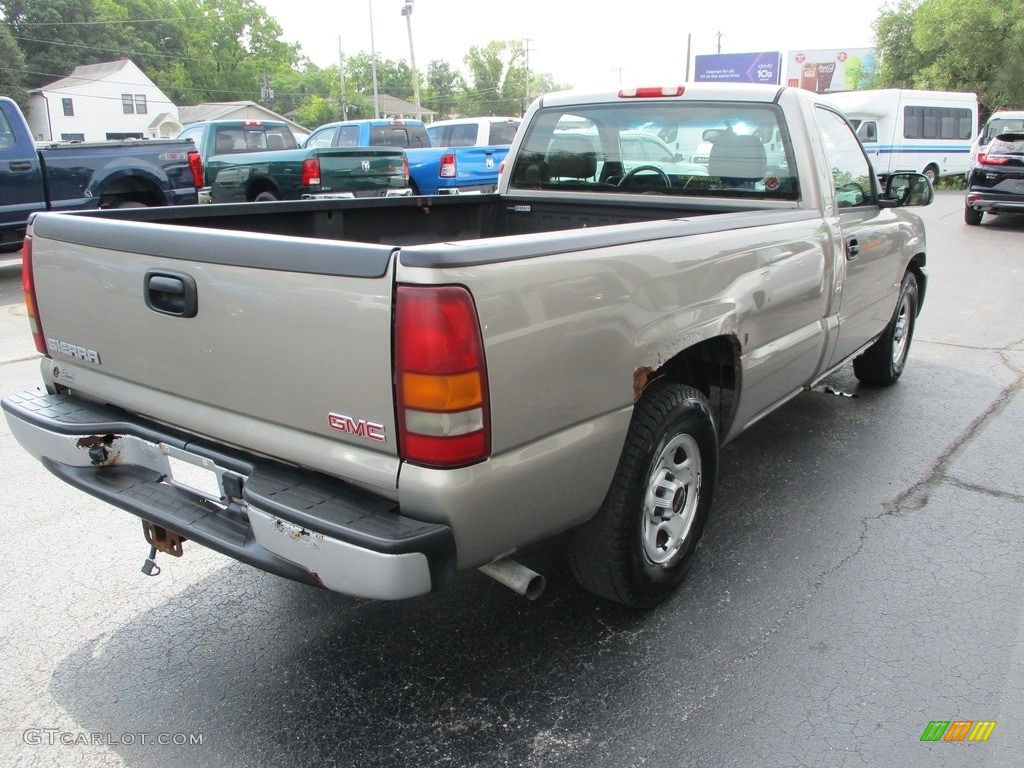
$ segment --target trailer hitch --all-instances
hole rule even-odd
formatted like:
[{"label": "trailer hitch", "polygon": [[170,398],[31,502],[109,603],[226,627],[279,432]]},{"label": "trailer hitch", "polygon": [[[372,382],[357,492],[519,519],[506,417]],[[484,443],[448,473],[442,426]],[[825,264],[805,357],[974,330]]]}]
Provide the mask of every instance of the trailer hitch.
[{"label": "trailer hitch", "polygon": [[142,567],[141,571],[148,576],[157,576],[161,571],[155,560],[158,551],[180,558],[183,554],[183,542],[188,539],[172,531],[143,520],[142,522],[145,538],[150,547],[150,552]]}]

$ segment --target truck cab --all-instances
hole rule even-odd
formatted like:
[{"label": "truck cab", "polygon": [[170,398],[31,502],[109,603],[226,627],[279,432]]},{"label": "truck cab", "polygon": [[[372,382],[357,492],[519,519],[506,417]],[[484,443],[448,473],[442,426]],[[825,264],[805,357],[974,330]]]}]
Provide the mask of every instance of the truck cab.
[{"label": "truck cab", "polygon": [[0,252],[15,250],[20,247],[24,234],[26,222],[30,214],[46,208],[45,195],[39,157],[23,116],[14,101],[5,97],[0,97],[0,189],[4,190],[0,204]]}]

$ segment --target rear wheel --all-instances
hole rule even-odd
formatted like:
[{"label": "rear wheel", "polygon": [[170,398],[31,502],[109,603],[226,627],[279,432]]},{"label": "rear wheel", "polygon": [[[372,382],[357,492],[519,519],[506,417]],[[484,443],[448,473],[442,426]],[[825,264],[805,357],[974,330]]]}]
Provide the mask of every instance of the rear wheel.
[{"label": "rear wheel", "polygon": [[862,383],[886,386],[893,384],[901,376],[907,361],[918,312],[919,290],[916,275],[908,270],[903,279],[896,308],[893,316],[882,335],[860,356],[853,361],[855,375]]},{"label": "rear wheel", "polygon": [[254,202],[267,202],[278,201],[279,197],[273,192],[269,191],[263,191],[255,195]]},{"label": "rear wheel", "polygon": [[575,531],[569,549],[569,563],[578,582],[592,593],[633,608],[651,608],[670,595],[688,572],[706,526],[717,474],[718,434],[706,397],[696,389],[664,380],[653,383],[637,403],[617,469],[605,500],[595,517]]},{"label": "rear wheel", "polygon": [[929,180],[933,187],[937,184],[939,177],[939,172],[937,167],[933,165],[929,165],[924,169],[923,173]]},{"label": "rear wheel", "polygon": [[964,215],[964,220],[967,225],[976,226],[981,224],[983,215],[983,212],[977,210],[969,206],[965,206]]}]

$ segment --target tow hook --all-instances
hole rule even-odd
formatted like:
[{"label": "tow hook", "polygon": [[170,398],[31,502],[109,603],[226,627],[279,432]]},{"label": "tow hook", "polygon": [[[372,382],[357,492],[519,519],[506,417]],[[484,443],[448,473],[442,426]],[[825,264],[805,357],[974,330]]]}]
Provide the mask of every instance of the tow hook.
[{"label": "tow hook", "polygon": [[180,558],[183,554],[183,543],[187,539],[174,532],[144,520],[142,524],[146,541],[150,544],[150,552],[141,569],[142,573],[148,576],[158,576],[161,571],[155,560],[158,551]]}]

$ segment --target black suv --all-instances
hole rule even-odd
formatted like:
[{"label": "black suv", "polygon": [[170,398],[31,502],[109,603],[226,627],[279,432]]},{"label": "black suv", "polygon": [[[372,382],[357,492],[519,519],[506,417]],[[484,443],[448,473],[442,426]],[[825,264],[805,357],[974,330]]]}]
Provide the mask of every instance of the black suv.
[{"label": "black suv", "polygon": [[1024,214],[1024,132],[1000,133],[989,144],[983,152],[979,152],[977,160],[968,177],[968,187],[965,199],[965,222],[969,225],[980,225],[984,213],[997,214]]}]

